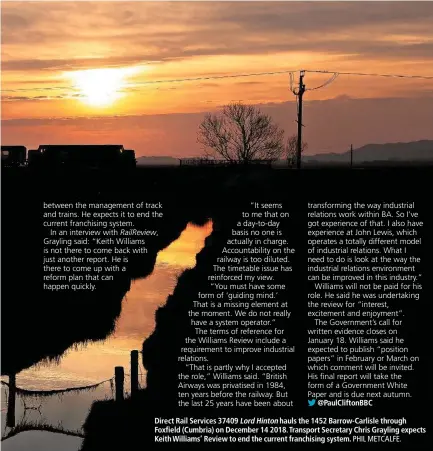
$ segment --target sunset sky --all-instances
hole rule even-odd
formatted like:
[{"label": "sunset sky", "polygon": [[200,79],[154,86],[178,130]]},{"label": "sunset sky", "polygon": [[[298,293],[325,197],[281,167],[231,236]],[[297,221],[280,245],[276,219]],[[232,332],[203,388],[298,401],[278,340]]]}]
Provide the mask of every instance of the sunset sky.
[{"label": "sunset sky", "polygon": [[[301,69],[433,76],[433,2],[98,2],[7,2],[1,4],[2,37],[2,144],[21,144],[33,149],[40,144],[73,143],[119,143],[136,150],[137,155],[191,156],[201,153],[196,138],[197,127],[205,112],[217,110],[223,104],[234,101],[257,104],[283,127],[288,135],[295,132],[296,106],[287,74],[177,83],[145,84],[149,81]],[[309,153],[346,151],[352,142],[355,147],[373,142],[377,143],[433,139],[433,81],[340,75],[330,86],[305,93],[304,133],[309,145]],[[307,73],[305,80],[307,88],[314,88],[327,80],[330,75]]]}]

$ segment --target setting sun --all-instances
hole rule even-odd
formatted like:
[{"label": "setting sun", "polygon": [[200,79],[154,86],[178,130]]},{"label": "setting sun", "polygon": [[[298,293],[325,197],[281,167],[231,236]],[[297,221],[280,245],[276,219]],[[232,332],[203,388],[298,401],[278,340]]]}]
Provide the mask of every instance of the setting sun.
[{"label": "setting sun", "polygon": [[138,72],[136,68],[111,68],[109,69],[93,69],[73,72],[67,75],[73,80],[75,87],[78,91],[79,97],[83,102],[91,106],[102,107],[111,105],[118,99],[124,95],[123,91],[126,85],[126,77]]}]

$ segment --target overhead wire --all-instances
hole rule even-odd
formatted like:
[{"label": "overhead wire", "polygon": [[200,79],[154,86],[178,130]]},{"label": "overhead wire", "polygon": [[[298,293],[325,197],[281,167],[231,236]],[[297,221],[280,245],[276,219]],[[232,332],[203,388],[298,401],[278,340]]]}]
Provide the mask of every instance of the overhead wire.
[{"label": "overhead wire", "polygon": [[[195,81],[201,81],[221,79],[237,78],[257,76],[274,75],[293,73],[298,72],[295,70],[284,70],[280,71],[274,71],[251,73],[246,73],[219,75],[208,76],[194,77],[180,78],[176,79],[167,79],[151,80],[131,83],[129,86],[138,86],[155,84],[170,83],[175,83]],[[75,89],[72,87],[49,87],[45,88],[41,87],[42,88],[26,88],[16,89],[2,90],[2,92],[9,92],[42,90],[63,89]]]},{"label": "overhead wire", "polygon": [[306,88],[306,91],[316,90],[327,86],[330,84],[338,77],[339,73],[335,72],[332,77],[327,80],[326,82],[319,86],[312,88]]},{"label": "overhead wire", "polygon": [[255,76],[274,75],[291,73],[292,74],[298,71],[282,70],[284,71],[261,72],[255,73],[233,74],[214,76],[199,77],[189,78],[173,79],[165,80],[164,79],[160,80],[152,80],[141,82],[134,83],[136,85],[142,85],[164,83],[172,83],[188,81],[198,81],[219,79],[248,77]]},{"label": "overhead wire", "polygon": [[[280,71],[271,71],[251,73],[244,73],[220,75],[193,77],[189,77],[173,79],[167,79],[149,80],[127,84],[125,87],[130,88],[156,84],[163,84],[213,80],[238,78],[285,74],[289,74],[290,91],[294,94],[298,94],[294,85],[294,75],[299,70],[282,70]],[[370,73],[354,72],[344,72],[324,70],[306,69],[303,73],[315,73],[332,74],[331,78],[321,85],[313,88],[309,88],[306,90],[316,90],[325,87],[334,81],[340,75],[365,76],[385,77],[390,78],[413,79],[433,80],[433,76],[393,74]],[[68,87],[64,86],[59,87],[54,86],[50,87],[21,88],[11,89],[2,89],[2,92],[18,92],[41,91],[68,90],[77,91],[77,88],[73,86]]]},{"label": "overhead wire", "polygon": [[420,79],[433,80],[433,76],[412,75],[392,74],[369,73],[351,72],[340,72],[324,70],[305,70],[305,72],[316,73],[336,73],[339,75],[344,75],[367,76],[375,76],[382,77],[397,78],[416,79]]}]

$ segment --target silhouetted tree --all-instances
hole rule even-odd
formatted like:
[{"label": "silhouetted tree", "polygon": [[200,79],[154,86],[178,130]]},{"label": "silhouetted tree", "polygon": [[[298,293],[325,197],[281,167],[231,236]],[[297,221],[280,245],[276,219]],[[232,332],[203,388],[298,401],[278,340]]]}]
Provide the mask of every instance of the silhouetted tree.
[{"label": "silhouetted tree", "polygon": [[[289,136],[286,143],[285,153],[287,161],[289,166],[293,166],[296,165],[297,153],[297,135],[295,134],[290,136]],[[308,148],[308,144],[307,143],[303,141],[301,147],[301,153]]]},{"label": "silhouetted tree", "polygon": [[234,103],[224,106],[220,114],[207,114],[200,125],[198,133],[198,142],[203,145],[206,156],[218,157],[231,162],[242,162],[246,164],[254,160],[277,160],[284,152],[283,136],[284,131],[274,124],[271,117],[261,112],[256,106],[239,103]]}]

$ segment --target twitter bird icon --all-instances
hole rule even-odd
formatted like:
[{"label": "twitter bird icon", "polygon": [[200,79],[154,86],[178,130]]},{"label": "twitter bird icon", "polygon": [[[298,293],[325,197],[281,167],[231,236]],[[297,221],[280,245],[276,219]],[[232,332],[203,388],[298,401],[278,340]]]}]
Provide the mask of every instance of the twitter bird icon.
[{"label": "twitter bird icon", "polygon": [[308,400],[308,404],[310,407],[315,405],[316,401],[315,399],[311,399],[313,400]]}]

